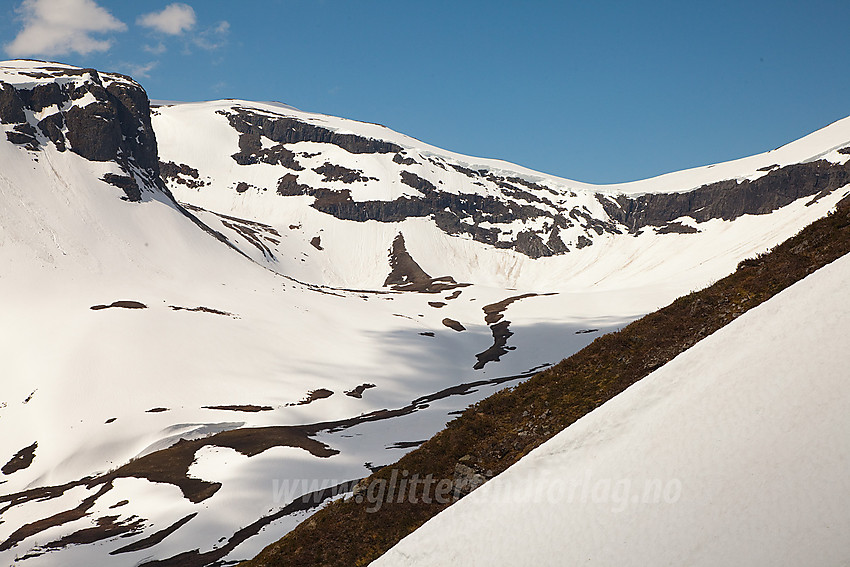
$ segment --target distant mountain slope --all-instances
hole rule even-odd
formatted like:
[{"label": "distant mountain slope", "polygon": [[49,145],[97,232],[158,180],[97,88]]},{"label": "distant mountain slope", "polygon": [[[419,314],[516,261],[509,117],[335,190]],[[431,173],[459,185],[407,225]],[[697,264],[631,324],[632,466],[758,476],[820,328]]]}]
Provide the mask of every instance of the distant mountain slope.
[{"label": "distant mountain slope", "polygon": [[850,256],[844,256],[809,276],[702,341],[528,454],[499,476],[420,527],[372,565],[378,566],[511,565],[804,565],[846,565],[850,560],[850,475],[850,379],[850,351],[845,346],[850,327]]},{"label": "distant mountain slope", "polygon": [[[850,199],[835,214],[818,221],[767,254],[741,263],[737,272],[701,291],[687,295],[617,331],[596,339],[590,346],[513,388],[503,390],[469,408],[441,432],[395,464],[378,471],[360,484],[360,496],[326,507],[247,564],[258,566],[367,564],[461,497],[501,472],[559,432],[569,437],[572,426],[598,407],[603,416],[609,400],[619,403],[615,396],[737,318],[822,267],[850,253]],[[736,345],[711,353],[719,365],[734,364],[744,373],[747,366],[761,368],[759,359],[749,359],[749,353],[765,347],[765,336],[742,336],[735,334]],[[794,341],[811,327],[821,325],[815,336],[831,335],[834,319],[832,313],[824,319],[814,318],[792,332],[784,327],[772,328],[769,341]],[[629,432],[629,423],[619,423],[597,433],[604,444],[624,450],[624,460],[632,455],[618,440]],[[474,538],[486,520],[465,516],[466,526],[450,536],[460,549],[465,538]],[[803,309],[821,300],[840,317],[845,311],[840,294],[830,287],[832,296],[806,298]],[[430,534],[414,552],[430,557],[423,546],[438,550],[445,534]],[[711,414],[680,428],[681,432],[712,425]],[[435,491],[444,478],[449,480],[449,499],[436,498]],[[738,398],[734,410],[745,415],[755,402]],[[837,338],[824,341],[832,348],[827,365],[844,358],[835,355]],[[421,497],[423,480],[432,479],[428,500]],[[417,481],[416,496],[410,500],[408,489],[413,478]],[[803,354],[783,342],[791,358]],[[791,369],[805,377],[805,367],[795,363]],[[518,501],[524,502],[522,489],[515,486]],[[645,401],[665,405],[664,397]],[[842,320],[832,337],[841,337]],[[629,471],[622,471],[611,483],[627,476]],[[807,490],[804,486],[795,497],[804,498]],[[694,415],[702,415],[700,407],[693,408]],[[563,543],[563,538],[553,537],[555,544]],[[847,443],[844,435],[834,442]],[[789,338],[778,338],[787,331]],[[499,562],[488,554],[486,559]]]},{"label": "distant mountain slope", "polygon": [[[272,269],[310,282],[343,287],[380,287],[386,274],[386,253],[396,235],[402,232],[409,252],[427,273],[450,274],[457,280],[520,288],[548,285],[584,287],[587,283],[621,286],[633,277],[668,279],[650,267],[663,257],[664,266],[685,274],[728,273],[735,264],[717,265],[737,253],[724,250],[724,241],[755,243],[765,232],[758,219],[776,211],[772,226],[783,223],[781,209],[795,202],[809,210],[832,206],[850,180],[850,119],[841,120],[801,140],[761,155],[628,184],[596,186],[542,174],[502,161],[465,156],[436,148],[381,126],[299,111],[286,106],[230,100],[157,106],[152,120],[160,142],[164,176],[178,199],[201,209],[196,213],[240,244],[243,251]],[[235,226],[228,216],[272,225],[278,234]],[[734,236],[723,234],[734,225],[745,231]]]}]

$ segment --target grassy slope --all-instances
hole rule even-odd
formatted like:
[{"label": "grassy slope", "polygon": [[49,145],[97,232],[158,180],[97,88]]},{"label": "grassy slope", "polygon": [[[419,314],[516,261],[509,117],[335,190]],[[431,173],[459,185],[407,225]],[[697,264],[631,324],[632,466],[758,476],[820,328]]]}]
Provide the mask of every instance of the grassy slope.
[{"label": "grassy slope", "polygon": [[[705,289],[677,299],[672,304],[633,323],[618,332],[600,337],[585,349],[514,388],[503,390],[471,407],[428,442],[401,459],[397,464],[378,471],[370,478],[389,478],[392,468],[452,480],[459,462],[488,475],[502,472],[535,447],[710,334],[817,269],[850,252],[850,199],[844,199],[835,213],[810,225],[797,235],[759,258],[742,261],[736,272]],[[448,505],[446,504],[384,504],[377,512],[367,513],[368,503],[358,504],[351,498],[328,505],[244,566],[347,566],[366,565]]]}]

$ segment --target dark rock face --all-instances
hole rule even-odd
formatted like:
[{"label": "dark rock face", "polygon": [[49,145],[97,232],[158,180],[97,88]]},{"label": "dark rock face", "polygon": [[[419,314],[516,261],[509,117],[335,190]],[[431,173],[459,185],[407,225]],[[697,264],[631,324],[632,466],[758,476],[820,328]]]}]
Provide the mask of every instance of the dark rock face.
[{"label": "dark rock face", "polygon": [[290,173],[285,175],[278,181],[277,194],[283,196],[295,196],[304,195],[312,189],[308,186],[297,183],[297,175]]},{"label": "dark rock face", "polygon": [[533,232],[527,231],[523,231],[518,234],[515,243],[515,249],[520,252],[532,258],[537,258],[547,256],[551,256],[555,253],[545,244],[540,236]]},{"label": "dark rock face", "polygon": [[424,179],[413,173],[406,171],[401,171],[401,182],[425,194],[436,191],[438,189],[432,183]]},{"label": "dark rock face", "polygon": [[37,151],[40,149],[40,145],[37,139],[37,133],[35,128],[31,125],[27,123],[21,123],[14,126],[13,131],[7,132],[7,140],[14,144],[25,145],[30,151]]},{"label": "dark rock face", "polygon": [[111,185],[121,188],[125,193],[128,199],[132,201],[139,201],[141,198],[141,192],[137,182],[134,177],[128,176],[124,176],[111,173],[106,173],[102,180]]},{"label": "dark rock face", "polygon": [[[450,234],[468,234],[475,240],[483,243],[506,248],[511,247],[534,258],[552,255],[556,252],[547,246],[538,235],[531,233],[520,233],[514,242],[499,241],[500,229],[480,227],[478,223],[509,223],[517,219],[532,219],[540,217],[553,217],[549,211],[515,201],[474,194],[456,194],[439,191],[433,183],[411,172],[401,171],[401,182],[421,192],[423,196],[401,197],[392,201],[374,201],[356,202],[346,199],[316,201],[312,207],[340,219],[361,222],[376,220],[380,222],[396,222],[412,217],[432,217],[439,228]],[[297,194],[312,194],[303,186],[299,186]]]},{"label": "dark rock face", "polygon": [[250,132],[246,133],[242,133],[239,138],[239,145],[240,151],[230,156],[240,165],[252,165],[258,163],[266,163],[272,165],[280,165],[295,171],[301,171],[304,169],[296,159],[294,153],[289,150],[282,144],[278,144],[270,148],[262,148],[260,134],[255,132]]},{"label": "dark rock face", "polygon": [[114,104],[117,111],[117,117],[123,139],[121,146],[124,154],[132,157],[140,168],[154,172],[159,176],[159,164],[157,144],[151,122],[150,104],[146,92],[138,85],[130,85],[114,82],[107,87],[107,95]]},{"label": "dark rock face", "polygon": [[560,237],[559,230],[559,226],[556,224],[551,232],[546,244],[550,250],[556,254],[561,254],[569,252],[569,248],[565,245],[563,241]]},{"label": "dark rock face", "polygon": [[659,228],[656,232],[659,234],[675,233],[682,234],[686,234],[697,233],[700,231],[696,228],[691,226],[685,225],[679,222],[671,222]]},{"label": "dark rock face", "polygon": [[418,163],[413,158],[407,157],[400,153],[396,153],[394,156],[392,162],[403,165],[413,165]]},{"label": "dark rock face", "polygon": [[[129,200],[140,200],[141,192],[133,174],[168,193],[160,177],[157,146],[151,123],[149,101],[143,88],[128,78],[117,75],[104,76],[91,69],[75,69],[46,67],[33,75],[39,78],[54,78],[81,77],[82,80],[49,82],[26,89],[0,83],[0,121],[16,125],[13,132],[7,133],[8,140],[34,150],[40,149],[38,132],[60,151],[68,149],[90,161],[115,161],[127,175],[106,181],[125,189]],[[34,124],[28,124],[25,111],[41,112],[56,106],[56,111]],[[90,94],[95,100],[83,106],[68,104],[81,99]]]},{"label": "dark rock face", "polygon": [[72,151],[91,161],[109,161],[117,158],[122,136],[120,125],[115,119],[117,114],[114,107],[105,103],[93,103],[83,107],[72,107],[66,114],[66,120],[68,127],[68,136]]},{"label": "dark rock face", "polygon": [[65,151],[65,137],[63,133],[63,129],[65,125],[64,119],[62,113],[56,113],[42,119],[38,124],[38,129],[52,142],[59,151]]},{"label": "dark rock face", "polygon": [[369,177],[365,177],[362,171],[350,169],[346,167],[325,162],[323,165],[313,169],[313,171],[323,176],[323,181],[340,181],[348,184],[356,182],[378,181],[378,178]]},{"label": "dark rock face", "polygon": [[[186,186],[190,188],[199,188],[204,186],[208,183],[200,179],[200,174],[198,170],[185,164],[177,164],[173,162],[160,162],[160,167],[161,175],[164,180],[171,180],[175,182]],[[238,185],[237,192],[241,192]]]},{"label": "dark rock face", "polygon": [[0,123],[9,124],[22,123],[26,121],[23,103],[17,90],[11,85],[4,82],[0,82]]},{"label": "dark rock face", "polygon": [[753,181],[746,180],[739,183],[734,179],[703,186],[686,193],[648,194],[633,198],[621,195],[612,201],[602,196],[597,196],[609,217],[624,225],[633,233],[646,226],[666,226],[675,219],[684,216],[690,216],[698,222],[704,222],[711,219],[733,220],[745,214],[767,214],[800,198],[815,195],[823,196],[850,183],[850,163],[836,164],[821,160],[813,162],[791,165],[771,170],[765,175]]},{"label": "dark rock face", "polygon": [[55,105],[60,105],[66,98],[64,94],[57,83],[48,83],[36,86],[30,90],[21,90],[21,97],[26,107],[36,112],[40,112],[46,108]]},{"label": "dark rock face", "polygon": [[[381,140],[372,139],[352,134],[340,134],[329,129],[304,122],[294,118],[262,115],[245,108],[234,107],[232,112],[220,111],[219,113],[227,117],[232,127],[244,136],[249,136],[259,141],[259,137],[263,136],[280,144],[289,144],[304,141],[327,143],[335,145],[353,154],[364,153],[390,153],[399,152],[403,149],[395,144]],[[242,149],[242,142],[240,137],[240,149]]]}]

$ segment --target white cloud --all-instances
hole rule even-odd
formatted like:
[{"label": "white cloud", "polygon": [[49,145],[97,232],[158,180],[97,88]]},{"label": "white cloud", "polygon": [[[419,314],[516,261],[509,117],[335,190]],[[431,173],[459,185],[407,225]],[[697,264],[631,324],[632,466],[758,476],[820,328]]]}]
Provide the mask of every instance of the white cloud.
[{"label": "white cloud", "polygon": [[127,26],[93,0],[23,0],[16,11],[23,22],[23,28],[11,43],[3,46],[9,56],[18,57],[37,55],[51,56],[67,54],[73,52],[83,55],[98,51],[107,51],[113,43],[108,39],[96,39],[93,35],[127,30]]},{"label": "white cloud", "polygon": [[222,21],[217,24],[198,33],[193,40],[196,45],[201,48],[207,50],[214,50],[224,46],[227,42],[227,38],[229,34],[230,26],[229,22]]},{"label": "white cloud", "polygon": [[166,46],[161,42],[156,45],[145,45],[143,48],[145,51],[154,55],[160,55],[166,52],[167,50]]},{"label": "white cloud", "polygon": [[189,5],[182,3],[172,3],[159,12],[153,12],[139,16],[136,23],[144,27],[150,28],[159,32],[170,35],[179,35],[193,28],[196,22],[196,17],[194,9]]},{"label": "white cloud", "polygon": [[123,66],[128,70],[128,74],[135,79],[144,78],[150,78],[150,72],[159,64],[158,60],[144,64],[138,64],[128,63]]}]

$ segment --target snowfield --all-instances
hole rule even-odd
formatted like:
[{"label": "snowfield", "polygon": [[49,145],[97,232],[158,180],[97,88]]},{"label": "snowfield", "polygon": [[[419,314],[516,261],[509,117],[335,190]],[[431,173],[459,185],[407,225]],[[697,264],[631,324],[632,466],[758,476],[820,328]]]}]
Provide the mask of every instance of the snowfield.
[{"label": "snowfield", "polygon": [[850,496],[850,384],[848,374],[850,355],[844,340],[850,330],[850,306],[845,298],[850,281],[850,257],[846,256],[801,281],[704,340],[540,446],[502,474],[430,520],[371,565],[378,566],[475,565],[846,565],[850,559]]}]

